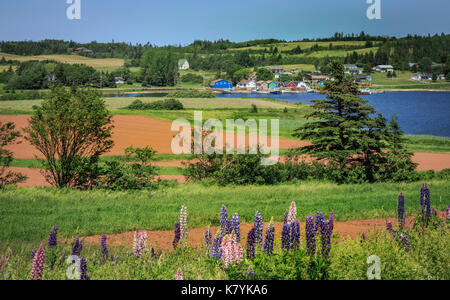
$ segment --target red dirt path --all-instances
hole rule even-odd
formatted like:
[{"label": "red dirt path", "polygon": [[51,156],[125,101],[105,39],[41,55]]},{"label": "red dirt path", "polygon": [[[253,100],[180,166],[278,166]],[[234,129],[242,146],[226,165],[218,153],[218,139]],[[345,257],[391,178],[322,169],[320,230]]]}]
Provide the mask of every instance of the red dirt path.
[{"label": "red dirt path", "polygon": [[[377,231],[384,232],[386,227],[386,219],[370,219],[366,220],[354,220],[343,222],[335,222],[335,227],[334,232],[339,235],[338,242],[349,238],[352,239],[359,237],[363,234],[367,235]],[[174,233],[173,231],[147,231],[148,237],[148,245],[166,251],[173,249],[172,244]],[[109,245],[126,245],[132,248],[134,232],[127,232],[127,233],[107,235]],[[204,245],[204,235],[206,228],[198,228],[192,229],[188,228],[188,242],[191,247],[195,248]],[[253,225],[247,224],[241,224],[241,244],[245,247],[246,237]],[[88,244],[100,244],[101,235],[83,237],[84,242]],[[280,239],[283,223],[276,222],[275,225],[275,239]],[[416,217],[408,217],[406,220],[406,226],[411,229]],[[304,232],[305,224],[301,222],[302,242],[304,242]],[[212,227],[213,238],[219,227]],[[444,218],[445,212],[438,212],[439,218]],[[397,220],[389,217],[388,221],[396,224]],[[269,223],[264,223],[264,233]]]}]

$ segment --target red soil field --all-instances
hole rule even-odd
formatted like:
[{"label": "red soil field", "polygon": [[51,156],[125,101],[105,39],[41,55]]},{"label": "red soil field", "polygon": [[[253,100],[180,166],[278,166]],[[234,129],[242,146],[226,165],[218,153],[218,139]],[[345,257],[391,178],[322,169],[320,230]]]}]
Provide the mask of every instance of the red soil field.
[{"label": "red soil field", "polygon": [[[386,231],[386,219],[369,219],[367,220],[352,220],[344,222],[335,222],[334,234],[339,234],[338,241],[360,237],[364,234],[366,237],[372,233]],[[166,251],[173,250],[172,242],[174,237],[174,231],[147,231],[148,237],[147,242],[149,246]],[[109,245],[124,245],[132,248],[134,232],[127,232],[127,233],[107,235],[107,240]],[[197,228],[193,229],[189,228],[188,241],[189,245],[194,248],[204,246],[204,235],[206,228]],[[246,238],[249,231],[253,228],[253,224],[241,224],[241,244],[245,247]],[[82,238],[86,244],[100,245],[101,236],[96,235]],[[275,225],[275,239],[280,241],[283,223],[276,222]],[[415,221],[415,217],[408,217],[406,220],[406,227],[411,228]],[[304,243],[305,237],[304,238],[305,223],[301,223],[301,230],[302,234],[301,243]],[[438,212],[438,217],[445,218],[445,212]],[[219,227],[212,227],[213,238]],[[397,220],[389,217],[388,221],[392,222],[392,224],[396,224]],[[264,234],[269,223],[264,223]]]}]

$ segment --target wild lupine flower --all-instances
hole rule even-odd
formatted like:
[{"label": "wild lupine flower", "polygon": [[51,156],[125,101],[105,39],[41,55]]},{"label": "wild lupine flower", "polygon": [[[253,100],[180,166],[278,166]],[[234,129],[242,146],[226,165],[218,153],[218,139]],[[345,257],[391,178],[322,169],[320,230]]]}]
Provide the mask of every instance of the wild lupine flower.
[{"label": "wild lupine flower", "polygon": [[282,234],[282,244],[281,246],[282,250],[290,251],[291,233],[291,225],[287,224],[285,224],[283,225]]},{"label": "wild lupine flower", "polygon": [[107,248],[107,237],[106,235],[102,235],[101,238],[101,252],[106,259],[109,255],[109,252]]},{"label": "wild lupine flower", "polygon": [[78,237],[75,237],[72,244],[72,255],[80,257],[81,252],[83,247],[82,242],[80,242]]},{"label": "wild lupine flower", "polygon": [[175,278],[175,280],[180,281],[184,280],[183,279],[183,273],[181,269],[182,268],[179,268],[176,273]]},{"label": "wild lupine flower", "polygon": [[51,247],[57,246],[57,235],[58,227],[59,226],[55,225],[50,233],[49,237],[48,246]]},{"label": "wild lupine flower", "polygon": [[30,258],[32,262],[38,249],[33,249],[30,254]]},{"label": "wild lupine flower", "polygon": [[222,241],[222,246],[221,244],[222,252],[222,258],[221,258],[224,262],[226,269],[230,265],[234,264],[238,264],[243,261],[242,260],[242,249],[240,245],[236,242],[236,237],[234,233],[225,236]]},{"label": "wild lupine flower", "polygon": [[208,254],[212,246],[212,233],[210,228],[209,226],[205,232],[205,248]]},{"label": "wild lupine flower", "polygon": [[313,215],[309,215],[306,219],[306,234],[307,252],[308,256],[314,256],[316,248],[315,235],[315,228],[314,219]]},{"label": "wild lupine flower", "polygon": [[87,264],[85,258],[83,257],[80,262],[80,280],[86,281],[90,280],[90,278],[87,274]]},{"label": "wild lupine flower", "polygon": [[316,213],[315,228],[316,233],[320,228],[321,231],[323,227],[324,217],[323,212],[318,212]]},{"label": "wild lupine flower", "polygon": [[411,246],[408,241],[408,234],[405,232],[400,232],[397,236],[400,241],[406,250],[408,250],[412,247]]},{"label": "wild lupine flower", "polygon": [[290,207],[289,210],[287,220],[287,224],[292,224],[292,222],[295,222],[297,218],[297,210],[295,202],[292,202]]},{"label": "wild lupine flower", "polygon": [[322,256],[325,260],[328,259],[329,254],[331,247],[331,240],[330,242],[331,236],[331,232],[329,224],[329,221],[324,221],[324,222],[321,235],[322,251]]},{"label": "wild lupine flower", "polygon": [[42,280],[43,271],[45,259],[45,253],[44,246],[40,246],[34,258],[32,266],[31,276],[31,280]]},{"label": "wild lupine flower", "polygon": [[404,197],[403,193],[400,193],[399,197],[398,198],[398,227],[402,230],[405,224],[405,218]]},{"label": "wild lupine flower", "polygon": [[179,224],[178,221],[175,225],[174,237],[173,244],[173,245],[174,250],[177,246],[180,240],[181,236],[180,222]]},{"label": "wild lupine flower", "polygon": [[288,216],[289,212],[287,209],[284,214],[284,224],[288,224]]},{"label": "wild lupine flower", "polygon": [[[431,216],[431,210],[430,191],[429,187],[427,184],[423,184],[421,190],[421,196],[420,200],[421,204],[421,211],[422,213],[426,213],[426,216],[429,217]],[[425,210],[426,208],[426,212]]]},{"label": "wild lupine flower", "polygon": [[391,222],[387,222],[386,226],[386,230],[390,233],[393,233],[394,232],[392,223]]},{"label": "wild lupine flower", "polygon": [[181,209],[180,216],[180,239],[184,246],[187,242],[188,237],[187,220],[187,208],[184,204]]},{"label": "wild lupine flower", "polygon": [[253,277],[255,274],[254,270],[252,266],[249,266],[247,271],[247,275],[251,277]]},{"label": "wild lupine flower", "polygon": [[240,243],[241,237],[240,225],[240,221],[238,213],[235,213],[232,218],[231,223],[231,228],[232,228],[230,233],[234,232],[236,236],[236,240],[239,244]]},{"label": "wild lupine flower", "polygon": [[335,214],[333,210],[330,214],[329,220],[329,224],[331,232],[333,232],[334,228],[334,226]]},{"label": "wild lupine flower", "polygon": [[290,235],[291,243],[290,248],[294,250],[298,250],[300,246],[300,222],[297,221],[293,221],[291,225],[291,237]]},{"label": "wild lupine flower", "polygon": [[228,214],[227,209],[225,205],[222,205],[220,214],[220,218],[221,234],[224,236],[228,234]]},{"label": "wild lupine flower", "polygon": [[1,271],[3,266],[5,262],[5,257],[6,256],[2,255],[0,257],[0,273]]},{"label": "wild lupine flower", "polygon": [[147,238],[147,233],[144,231],[139,231],[137,228],[134,234],[133,249],[133,255],[139,258],[148,250],[147,243],[146,244]]},{"label": "wild lupine flower", "polygon": [[263,222],[262,217],[260,212],[256,212],[254,218],[255,237],[255,241],[258,245],[262,246],[263,240]]},{"label": "wild lupine flower", "polygon": [[247,252],[246,250],[247,258],[250,259],[254,259],[255,255],[256,237],[255,232],[255,228],[252,228],[249,232],[247,236],[247,242],[246,246]]},{"label": "wild lupine flower", "polygon": [[266,230],[265,240],[264,247],[264,251],[267,255],[271,255],[273,254],[274,240],[274,235],[275,231],[273,218],[272,218]]},{"label": "wild lupine flower", "polygon": [[217,259],[221,259],[221,254],[222,234],[220,228],[216,233],[212,249],[212,257]]}]

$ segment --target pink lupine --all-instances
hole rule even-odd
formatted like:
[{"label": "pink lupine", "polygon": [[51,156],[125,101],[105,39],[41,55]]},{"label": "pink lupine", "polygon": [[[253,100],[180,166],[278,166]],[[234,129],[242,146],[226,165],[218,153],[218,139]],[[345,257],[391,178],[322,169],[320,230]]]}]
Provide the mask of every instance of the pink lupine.
[{"label": "pink lupine", "polygon": [[238,264],[242,262],[243,252],[242,248],[236,241],[236,237],[234,233],[225,236],[222,241],[222,259],[224,262],[226,269],[230,265],[234,264]]},{"label": "pink lupine", "polygon": [[296,221],[297,217],[297,210],[295,202],[292,202],[290,207],[289,210],[287,218],[287,224],[289,224],[290,226],[291,223]]},{"label": "pink lupine", "polygon": [[187,207],[184,205],[183,204],[180,213],[180,227],[181,239],[182,245],[186,245],[188,237],[187,220]]},{"label": "pink lupine", "polygon": [[179,268],[176,273],[175,277],[175,281],[176,280],[180,281],[183,280],[183,273],[181,269],[182,268]]},{"label": "pink lupine", "polygon": [[148,249],[146,241],[147,241],[147,233],[144,231],[140,231],[137,229],[134,234],[133,249],[133,254],[137,257],[141,257],[145,251],[149,250]]},{"label": "pink lupine", "polygon": [[43,246],[41,246],[35,255],[32,266],[31,276],[31,280],[42,280],[43,271],[45,258],[45,250]]}]

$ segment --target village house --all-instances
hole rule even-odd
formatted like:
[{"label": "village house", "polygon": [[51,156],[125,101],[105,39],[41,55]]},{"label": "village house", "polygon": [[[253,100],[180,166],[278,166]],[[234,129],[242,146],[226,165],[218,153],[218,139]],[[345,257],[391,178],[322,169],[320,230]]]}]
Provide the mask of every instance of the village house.
[{"label": "village house", "polygon": [[280,67],[272,66],[268,66],[270,67],[266,67],[266,69],[271,71],[276,74],[279,74],[284,71],[284,68]]},{"label": "village house", "polygon": [[413,74],[411,77],[411,79],[415,81],[419,81],[432,80],[432,74],[419,73],[417,74]]},{"label": "village house", "polygon": [[392,72],[394,71],[394,67],[391,65],[379,65],[375,67],[375,71],[380,72]]},{"label": "village house", "polygon": [[226,80],[220,79],[218,79],[211,82],[210,86],[215,89],[232,89],[233,87],[231,82]]},{"label": "village house", "polygon": [[272,81],[268,83],[268,88],[269,90],[273,90],[277,88],[277,82],[273,81]]},{"label": "village house", "polygon": [[317,75],[307,74],[305,77],[305,81],[310,82],[321,82],[329,80],[329,78],[325,76],[321,75]]},{"label": "village house", "polygon": [[259,81],[255,84],[257,84],[257,89],[260,90],[266,90],[270,87],[268,87],[270,82],[272,81]]},{"label": "village house", "polygon": [[91,52],[93,51],[85,47],[79,47],[80,48],[76,48],[74,51],[75,54],[89,53],[93,53]]},{"label": "village house", "polygon": [[189,63],[187,59],[180,59],[178,62],[178,66],[179,70],[188,70],[190,67]]},{"label": "village house", "polygon": [[358,65],[352,64],[344,64],[345,72],[343,73],[348,74],[355,75],[360,74],[363,72],[356,66]]},{"label": "village house", "polygon": [[256,88],[256,86],[257,86],[255,81],[249,80],[243,80],[239,82],[236,86],[238,88],[248,88],[246,89]]},{"label": "village house", "polygon": [[353,76],[357,82],[371,82],[372,80],[372,76],[370,75],[358,74]]},{"label": "village house", "polygon": [[120,77],[115,77],[114,80],[115,78],[115,83],[118,84],[126,84],[126,80],[124,78]]}]

